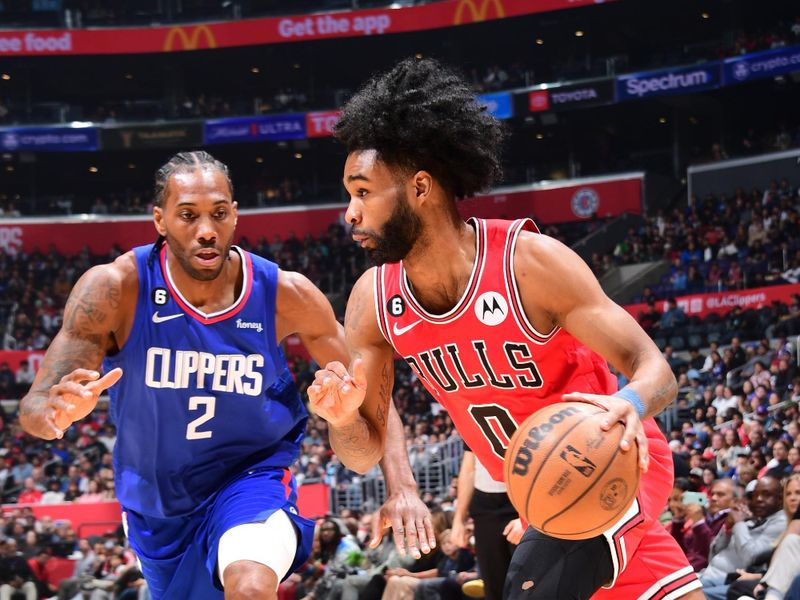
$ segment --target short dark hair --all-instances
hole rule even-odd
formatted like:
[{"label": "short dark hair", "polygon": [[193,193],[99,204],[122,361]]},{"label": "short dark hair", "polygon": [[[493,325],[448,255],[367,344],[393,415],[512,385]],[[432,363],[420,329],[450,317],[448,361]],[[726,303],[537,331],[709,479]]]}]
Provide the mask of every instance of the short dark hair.
[{"label": "short dark hair", "polygon": [[215,158],[206,151],[192,151],[188,152],[180,152],[172,156],[169,161],[158,169],[155,176],[154,201],[155,206],[163,207],[166,196],[166,189],[170,176],[180,172],[186,172],[201,168],[214,168],[219,170],[226,178],[232,196],[233,188],[228,166]]},{"label": "short dark hair", "polygon": [[402,61],[389,71],[371,78],[345,105],[333,133],[347,148],[348,152],[375,149],[382,163],[409,172],[425,170],[431,173],[454,198],[463,198],[488,189],[503,176],[499,153],[506,133],[503,125],[480,105],[465,79],[436,60],[411,58]]},{"label": "short dark hair", "polygon": [[[166,197],[166,190],[170,177],[181,172],[189,172],[199,168],[207,168],[218,169],[226,178],[231,196],[233,196],[233,186],[228,166],[215,158],[206,151],[190,151],[188,152],[180,152],[174,155],[156,171],[155,178],[153,203],[156,207],[163,208]],[[153,260],[158,253],[165,240],[164,236],[159,235],[155,242],[147,260],[148,266],[152,265]]]}]

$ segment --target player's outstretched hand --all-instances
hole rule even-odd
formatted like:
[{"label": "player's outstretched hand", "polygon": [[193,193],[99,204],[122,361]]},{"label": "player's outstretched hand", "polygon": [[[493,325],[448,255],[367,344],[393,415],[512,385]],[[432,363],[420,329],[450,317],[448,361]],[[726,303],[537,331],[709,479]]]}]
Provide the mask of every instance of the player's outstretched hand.
[{"label": "player's outstretched hand", "polygon": [[382,506],[373,516],[372,529],[372,538],[369,545],[372,549],[377,548],[383,537],[384,532],[388,527],[392,527],[394,542],[401,556],[406,556],[406,546],[413,559],[419,559],[422,553],[428,554],[436,545],[435,537],[429,509],[421,500],[416,491],[406,489],[390,495]]},{"label": "player's outstretched hand", "polygon": [[100,395],[119,380],[124,372],[119,367],[106,373],[102,378],[97,370],[77,369],[62,377],[60,381],[50,388],[45,411],[45,418],[57,438],[63,437],[63,433],[72,423],[81,419],[94,410]]},{"label": "player's outstretched hand", "polygon": [[365,368],[362,359],[356,359],[352,366],[352,376],[341,362],[329,362],[325,368],[317,371],[315,375],[315,381],[307,390],[311,406],[314,412],[326,420],[332,427],[339,427],[351,423],[358,415],[359,409],[364,400],[367,387]]},{"label": "player's outstretched hand", "polygon": [[601,426],[604,431],[608,431],[616,422],[622,422],[625,428],[620,444],[620,448],[624,452],[630,451],[635,441],[638,447],[639,464],[642,471],[646,473],[649,462],[648,443],[641,420],[633,404],[620,397],[574,392],[562,396],[562,400],[566,402],[575,401],[589,403],[604,409],[608,412],[607,418],[603,421]]}]

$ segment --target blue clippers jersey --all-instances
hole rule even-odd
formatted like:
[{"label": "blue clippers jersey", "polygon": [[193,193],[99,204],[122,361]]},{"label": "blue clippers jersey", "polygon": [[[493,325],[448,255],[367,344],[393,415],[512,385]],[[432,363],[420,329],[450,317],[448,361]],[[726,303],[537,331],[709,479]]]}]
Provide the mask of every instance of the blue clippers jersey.
[{"label": "blue clippers jersey", "polygon": [[297,457],[308,417],[275,336],[275,308],[278,267],[271,262],[238,249],[244,271],[242,293],[230,308],[213,314],[203,314],[189,304],[171,282],[166,265],[166,247],[150,267],[146,261],[153,245],[134,248],[138,268],[139,292],[134,322],[129,336],[121,351],[103,362],[105,371],[121,366],[125,374],[109,391],[111,401],[110,414],[118,429],[114,458],[117,496],[124,508],[146,515],[166,517],[188,514],[198,508],[221,486],[244,471],[256,467],[288,467]]}]

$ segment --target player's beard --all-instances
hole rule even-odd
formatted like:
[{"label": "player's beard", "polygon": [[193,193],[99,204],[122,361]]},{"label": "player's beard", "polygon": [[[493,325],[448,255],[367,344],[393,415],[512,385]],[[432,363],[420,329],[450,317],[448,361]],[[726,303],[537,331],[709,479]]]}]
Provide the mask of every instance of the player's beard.
[{"label": "player's beard", "polygon": [[229,257],[232,239],[228,240],[221,250],[217,244],[209,245],[208,248],[212,248],[220,251],[220,263],[216,269],[212,270],[205,269],[201,270],[194,267],[191,261],[193,253],[180,244],[174,237],[167,233],[166,240],[169,250],[175,257],[184,271],[194,279],[201,281],[211,281],[215,279],[219,276]]},{"label": "player's beard", "polygon": [[[396,196],[397,203],[392,213],[379,232],[373,234],[369,234],[374,244],[374,248],[366,248],[367,253],[373,262],[378,266],[388,263],[398,262],[407,256],[420,236],[423,228],[422,221],[411,209],[402,189]],[[361,233],[354,228],[354,233]]]}]

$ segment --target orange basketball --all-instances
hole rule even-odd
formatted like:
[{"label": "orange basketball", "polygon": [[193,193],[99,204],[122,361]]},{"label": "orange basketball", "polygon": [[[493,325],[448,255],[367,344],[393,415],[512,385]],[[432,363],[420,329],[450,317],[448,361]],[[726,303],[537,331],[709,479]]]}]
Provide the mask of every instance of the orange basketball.
[{"label": "orange basketball", "polygon": [[638,454],[636,447],[624,453],[618,448],[625,428],[620,422],[606,432],[602,431],[601,424],[605,411],[591,404],[569,402],[550,405],[531,415],[516,431],[505,454],[505,473],[509,497],[515,507],[531,526],[550,536],[566,539],[585,539],[597,536],[611,527],[632,504],[638,489],[639,477]]}]

